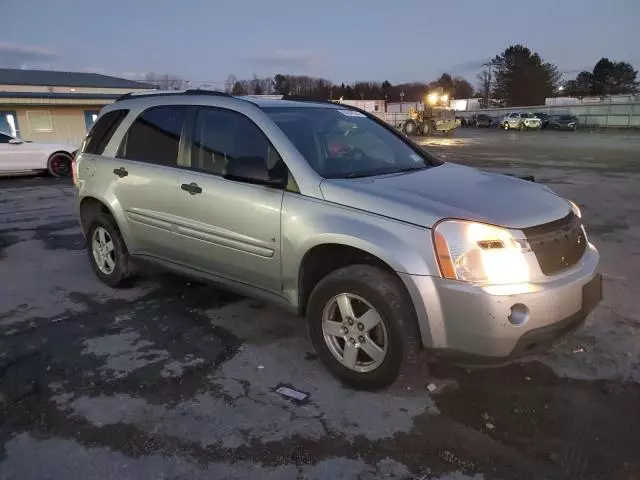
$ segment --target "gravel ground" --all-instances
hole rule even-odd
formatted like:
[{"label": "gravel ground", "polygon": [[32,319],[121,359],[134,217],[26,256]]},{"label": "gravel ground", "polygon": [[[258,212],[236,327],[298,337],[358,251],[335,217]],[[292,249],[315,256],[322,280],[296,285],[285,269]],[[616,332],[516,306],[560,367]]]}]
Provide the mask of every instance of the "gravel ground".
[{"label": "gravel ground", "polygon": [[[432,364],[389,392],[356,392],[341,387],[320,367],[307,338],[304,322],[281,311],[219,289],[149,270],[131,289],[114,291],[100,284],[91,271],[74,210],[73,187],[67,182],[35,177],[0,179],[0,414],[0,479],[270,479],[388,479],[640,478],[640,314],[636,300],[640,295],[640,192],[640,137],[622,134],[539,132],[511,133],[460,128],[457,138],[433,137],[419,141],[448,160],[502,172],[530,174],[581,205],[591,241],[600,249],[605,278],[603,303],[589,316],[586,326],[542,356],[499,368],[471,370]],[[274,391],[284,384],[309,394],[306,402],[291,402]],[[432,393],[425,387],[432,383],[438,387]]]}]

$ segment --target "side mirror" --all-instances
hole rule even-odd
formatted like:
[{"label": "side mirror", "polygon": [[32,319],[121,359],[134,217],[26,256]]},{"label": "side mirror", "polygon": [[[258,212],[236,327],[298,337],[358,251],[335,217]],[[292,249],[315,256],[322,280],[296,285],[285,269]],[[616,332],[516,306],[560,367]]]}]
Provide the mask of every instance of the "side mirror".
[{"label": "side mirror", "polygon": [[8,143],[14,145],[18,145],[24,143],[23,140],[22,140],[18,138],[11,138]]},{"label": "side mirror", "polygon": [[265,159],[261,157],[240,157],[228,160],[225,173],[223,177],[230,180],[275,187],[282,187],[286,185],[287,179],[287,171],[283,162],[279,162],[273,169],[268,170]]}]

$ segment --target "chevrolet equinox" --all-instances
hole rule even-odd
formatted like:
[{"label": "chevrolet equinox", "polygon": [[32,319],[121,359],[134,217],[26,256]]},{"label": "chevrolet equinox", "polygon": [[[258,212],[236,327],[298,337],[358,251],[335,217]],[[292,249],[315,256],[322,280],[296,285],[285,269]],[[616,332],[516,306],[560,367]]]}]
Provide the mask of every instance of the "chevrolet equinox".
[{"label": "chevrolet equinox", "polygon": [[587,239],[578,206],[534,182],[442,161],[373,115],[353,107],[329,102],[230,96],[216,92],[190,90],[129,94],[104,108],[85,140],[73,168],[81,221],[91,266],[101,281],[115,288],[133,280],[138,265],[148,261],[184,275],[210,281],[282,306],[306,319],[314,347],[326,368],[344,383],[356,388],[375,389],[387,387],[423,356],[468,364],[500,363],[539,351],[580,326],[601,299],[601,277],[598,273],[599,253]]}]

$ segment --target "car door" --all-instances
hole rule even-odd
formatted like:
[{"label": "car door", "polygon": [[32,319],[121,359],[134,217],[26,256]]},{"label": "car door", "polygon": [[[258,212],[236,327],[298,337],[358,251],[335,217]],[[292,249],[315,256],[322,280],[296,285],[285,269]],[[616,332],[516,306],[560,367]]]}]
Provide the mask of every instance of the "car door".
[{"label": "car door", "polygon": [[11,145],[8,142],[13,138],[6,134],[0,133],[0,171],[11,171],[11,160],[9,154]]},{"label": "car door", "polygon": [[178,165],[183,131],[188,107],[184,106],[169,105],[152,107],[142,112],[130,126],[113,158],[101,157],[97,163],[101,165],[102,175],[109,178],[112,183],[113,194],[124,213],[132,240],[133,253],[173,261],[177,260],[181,249],[180,240],[175,221],[178,215],[177,189],[179,172]]},{"label": "car door", "polygon": [[5,171],[26,171],[46,168],[46,153],[41,146],[35,143],[21,141],[5,134],[0,133],[0,170]]},{"label": "car door", "polygon": [[280,218],[283,195],[283,189],[224,179],[223,174],[228,160],[240,161],[244,158],[261,157],[266,164],[272,166],[282,161],[273,147],[259,127],[244,115],[232,110],[201,106],[193,111],[193,127],[189,129],[188,156],[189,168],[181,171],[179,185],[180,224],[178,228],[184,239],[183,260],[191,267],[229,279],[276,293],[281,292],[280,237]]}]

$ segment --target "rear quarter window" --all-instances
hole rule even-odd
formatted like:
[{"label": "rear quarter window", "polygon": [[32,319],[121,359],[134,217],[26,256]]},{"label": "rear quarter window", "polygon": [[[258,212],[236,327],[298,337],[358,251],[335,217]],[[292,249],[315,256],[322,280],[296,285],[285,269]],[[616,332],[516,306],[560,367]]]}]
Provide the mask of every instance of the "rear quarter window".
[{"label": "rear quarter window", "polygon": [[97,155],[101,155],[109,142],[115,131],[130,111],[121,109],[108,112],[101,116],[90,129],[86,137],[82,147],[82,152]]}]

